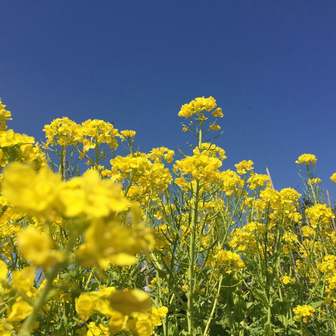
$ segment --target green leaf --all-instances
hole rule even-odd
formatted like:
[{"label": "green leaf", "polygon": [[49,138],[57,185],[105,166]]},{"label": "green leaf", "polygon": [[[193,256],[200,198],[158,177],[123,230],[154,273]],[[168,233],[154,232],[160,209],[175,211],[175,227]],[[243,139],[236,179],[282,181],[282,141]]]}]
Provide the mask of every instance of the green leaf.
[{"label": "green leaf", "polygon": [[311,306],[315,309],[321,306],[325,301],[324,300],[320,300],[315,302],[310,303],[310,307]]}]

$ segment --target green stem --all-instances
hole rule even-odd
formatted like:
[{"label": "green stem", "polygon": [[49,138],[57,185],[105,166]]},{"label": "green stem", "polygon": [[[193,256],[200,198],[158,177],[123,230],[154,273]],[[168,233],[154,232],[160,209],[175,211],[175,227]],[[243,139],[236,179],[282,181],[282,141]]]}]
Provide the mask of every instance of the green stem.
[{"label": "green stem", "polygon": [[207,336],[206,335],[210,326],[211,321],[213,317],[217,304],[220,291],[223,278],[223,277],[221,274],[218,286],[218,288],[213,305],[210,315],[208,320],[204,331],[203,336]]},{"label": "green stem", "polygon": [[62,264],[63,263],[57,263],[47,277],[47,282],[41,293],[36,300],[31,313],[26,319],[22,326],[22,328],[19,334],[19,336],[30,336],[31,334],[30,329],[31,331],[32,326],[36,319],[42,307],[45,303],[45,301],[53,285],[53,281],[57,274]]},{"label": "green stem", "polygon": [[[198,213],[199,191],[199,181],[195,180],[194,182],[192,199],[193,203],[193,206],[191,210],[191,216],[190,239],[189,261],[188,276],[187,275],[189,287],[188,292],[187,312],[188,330],[189,336],[192,336],[194,327],[193,323],[194,317],[194,312],[193,301],[195,282],[194,277],[195,249],[196,231],[197,233]],[[201,151],[202,141],[202,125],[200,121],[200,128],[198,134],[198,147]]]},{"label": "green stem", "polygon": [[193,305],[193,297],[195,284],[194,275],[194,265],[195,261],[194,257],[195,253],[195,244],[197,227],[198,207],[199,182],[195,181],[193,192],[193,205],[191,217],[190,240],[189,262],[188,275],[189,290],[188,291],[189,295],[188,296],[187,312],[188,328],[188,332],[190,336],[192,336],[193,332],[193,321],[194,317],[193,310],[194,310]]}]

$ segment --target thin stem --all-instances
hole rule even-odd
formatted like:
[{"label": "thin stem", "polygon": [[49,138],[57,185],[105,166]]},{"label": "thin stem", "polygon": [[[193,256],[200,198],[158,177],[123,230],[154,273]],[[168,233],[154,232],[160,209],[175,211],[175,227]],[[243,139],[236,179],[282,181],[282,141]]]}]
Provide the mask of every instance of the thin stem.
[{"label": "thin stem", "polygon": [[47,282],[41,293],[36,300],[31,313],[27,318],[23,324],[22,327],[21,331],[18,336],[30,336],[31,334],[30,332],[31,328],[37,317],[39,312],[44,304],[47,297],[53,285],[53,281],[55,278],[60,268],[63,263],[57,263],[48,275],[47,278]]}]

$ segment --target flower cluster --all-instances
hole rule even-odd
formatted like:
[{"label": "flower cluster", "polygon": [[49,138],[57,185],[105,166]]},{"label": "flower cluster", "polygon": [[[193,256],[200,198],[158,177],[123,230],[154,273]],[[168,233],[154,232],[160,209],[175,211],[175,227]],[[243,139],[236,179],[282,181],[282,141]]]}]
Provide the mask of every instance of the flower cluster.
[{"label": "flower cluster", "polygon": [[[135,130],[118,131],[110,122],[91,119],[78,124],[66,117],[56,119],[44,127],[46,141],[41,149],[33,137],[16,133],[6,126],[12,115],[0,101],[0,164],[2,173],[0,203],[0,298],[3,308],[0,312],[0,334],[21,336],[47,334],[98,336],[123,335],[143,336],[249,334],[253,335],[270,334],[288,335],[321,333],[327,335],[336,334],[336,240],[335,209],[325,201],[321,180],[315,174],[317,159],[313,154],[302,154],[296,162],[304,179],[304,198],[296,189],[274,190],[268,169],[267,175],[255,173],[252,160],[244,160],[236,164],[234,170],[222,167],[226,156],[225,150],[214,143],[215,137],[204,141],[205,135],[221,128],[215,122],[224,115],[213,97],[200,97],[182,106],[178,115],[190,121],[182,126],[197,139],[189,154],[180,151],[182,158],[175,159],[175,151],[163,146],[154,148],[146,154],[135,149]],[[118,146],[118,137],[126,154],[122,155]],[[336,172],[330,179],[336,183]],[[89,167],[85,170],[82,158]]]}]

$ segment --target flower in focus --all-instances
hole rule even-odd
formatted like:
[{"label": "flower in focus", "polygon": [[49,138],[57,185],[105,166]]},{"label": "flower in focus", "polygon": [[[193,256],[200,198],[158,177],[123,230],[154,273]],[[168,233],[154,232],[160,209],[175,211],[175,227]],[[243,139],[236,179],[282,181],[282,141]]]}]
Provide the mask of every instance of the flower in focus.
[{"label": "flower in focus", "polygon": [[131,130],[124,130],[120,132],[120,133],[122,137],[122,139],[126,138],[130,138],[135,137],[136,133],[135,131]]},{"label": "flower in focus", "polygon": [[301,320],[305,323],[309,322],[308,321],[308,318],[313,316],[315,309],[312,307],[308,305],[297,305],[293,310],[294,314],[295,312],[296,317],[295,317],[297,321],[301,321]]},{"label": "flower in focus", "polygon": [[298,157],[298,159],[294,162],[299,165],[299,164],[303,164],[307,166],[311,165],[309,164],[315,165],[317,161],[317,159],[315,155],[311,154],[302,154],[302,155]]},{"label": "flower in focus", "polygon": [[237,164],[235,164],[236,170],[237,168],[237,173],[241,175],[245,174],[249,171],[253,169],[252,164],[253,166],[253,162],[251,160],[245,161],[247,160],[244,160]]},{"label": "flower in focus", "polygon": [[336,218],[332,211],[332,209],[328,208],[326,204],[317,204],[305,210],[305,212],[307,217],[310,221],[311,227],[315,228],[320,224],[326,225],[330,223],[332,219],[332,218]]},{"label": "flower in focus", "polygon": [[319,178],[312,178],[314,179],[309,179],[307,183],[307,184],[311,186],[318,183],[320,183],[323,181]]},{"label": "flower in focus", "polygon": [[210,126],[210,130],[215,131],[217,131],[221,129],[221,127],[219,125],[215,124],[211,124]]},{"label": "flower in focus", "polygon": [[216,100],[212,97],[210,96],[209,98],[199,97],[187,104],[182,105],[181,109],[178,114],[178,116],[188,118],[192,117],[194,114],[198,114],[202,111],[205,110],[208,112],[217,107]]},{"label": "flower in focus", "polygon": [[224,115],[222,111],[222,108],[218,108],[212,112],[212,116],[215,117],[223,117]]},{"label": "flower in focus", "polygon": [[11,112],[6,110],[5,109],[6,105],[3,105],[0,97],[0,131],[5,131],[7,129],[6,122],[8,120],[12,120],[11,116]]}]

